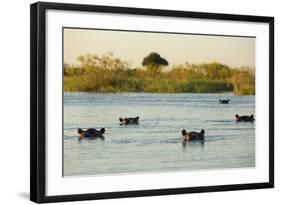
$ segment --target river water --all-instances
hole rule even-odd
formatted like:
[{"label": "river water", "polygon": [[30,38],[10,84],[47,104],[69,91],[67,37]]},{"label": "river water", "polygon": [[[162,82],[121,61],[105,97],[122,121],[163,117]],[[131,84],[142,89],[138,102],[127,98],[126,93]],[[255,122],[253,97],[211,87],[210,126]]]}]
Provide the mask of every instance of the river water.
[{"label": "river water", "polygon": [[[138,93],[115,93],[105,94],[74,92],[64,92],[64,119],[63,172],[65,176],[99,175],[172,171],[189,170],[238,168],[255,167],[255,123],[245,122],[235,123],[235,114],[244,115],[255,114],[255,96],[235,96],[231,93],[221,94],[160,94]],[[102,128],[106,129],[104,136],[106,140],[78,140],[77,128]],[[205,142],[196,142],[182,143],[181,129],[192,131],[205,130]],[[138,125],[121,126],[118,121],[119,117],[134,117],[139,116],[140,120]],[[219,98],[230,98],[230,103],[225,105],[217,103]]]}]

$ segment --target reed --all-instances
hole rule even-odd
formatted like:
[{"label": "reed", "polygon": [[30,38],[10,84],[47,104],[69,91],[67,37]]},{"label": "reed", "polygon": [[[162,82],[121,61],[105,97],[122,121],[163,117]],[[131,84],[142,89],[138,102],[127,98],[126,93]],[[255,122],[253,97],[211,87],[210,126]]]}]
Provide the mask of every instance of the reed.
[{"label": "reed", "polygon": [[64,65],[64,91],[74,91],[105,92],[139,92],[162,93],[211,93],[232,92],[236,95],[255,95],[255,75],[254,68],[244,67],[236,68],[232,68],[226,65],[219,63],[191,64],[177,65],[165,70],[162,68],[157,71],[157,75],[156,75],[150,71],[152,70],[145,67],[133,68],[126,62],[114,57],[113,54],[103,55],[104,56],[90,55],[79,57],[80,61],[80,66]]}]

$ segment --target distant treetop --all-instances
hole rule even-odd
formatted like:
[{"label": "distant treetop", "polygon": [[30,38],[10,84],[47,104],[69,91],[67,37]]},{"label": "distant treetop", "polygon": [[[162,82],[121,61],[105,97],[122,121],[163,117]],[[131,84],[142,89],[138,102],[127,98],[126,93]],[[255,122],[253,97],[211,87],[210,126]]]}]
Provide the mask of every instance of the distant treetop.
[{"label": "distant treetop", "polygon": [[155,67],[162,66],[166,66],[168,65],[168,61],[160,56],[159,54],[155,52],[151,52],[150,54],[143,59],[142,65],[145,66],[151,66]]}]

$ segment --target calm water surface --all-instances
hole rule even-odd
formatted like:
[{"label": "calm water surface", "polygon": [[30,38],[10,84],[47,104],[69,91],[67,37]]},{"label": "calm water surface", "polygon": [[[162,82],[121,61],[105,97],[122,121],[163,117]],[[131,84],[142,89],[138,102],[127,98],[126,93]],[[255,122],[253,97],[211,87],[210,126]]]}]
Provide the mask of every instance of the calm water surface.
[{"label": "calm water surface", "polygon": [[[189,170],[255,167],[255,123],[235,123],[235,113],[241,115],[255,114],[255,96],[235,96],[231,93],[225,94],[159,94],[137,93],[111,94],[81,93],[65,93],[64,98],[64,176],[89,175],[99,175],[123,173],[151,172]],[[104,135],[105,140],[78,140],[77,128],[103,128],[107,129]],[[190,142],[183,145],[181,131],[183,129],[195,131],[205,130],[205,143]],[[134,117],[140,116],[139,125],[119,126],[119,117]],[[230,99],[230,104],[224,105],[218,103],[218,97]]]}]

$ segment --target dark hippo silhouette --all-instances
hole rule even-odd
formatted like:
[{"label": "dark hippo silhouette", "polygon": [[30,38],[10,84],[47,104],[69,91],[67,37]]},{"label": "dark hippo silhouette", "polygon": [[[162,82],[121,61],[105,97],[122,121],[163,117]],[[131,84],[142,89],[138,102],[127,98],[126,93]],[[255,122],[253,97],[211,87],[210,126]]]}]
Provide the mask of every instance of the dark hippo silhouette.
[{"label": "dark hippo silhouette", "polygon": [[237,122],[253,122],[255,120],[253,115],[249,116],[240,116],[237,114],[235,115],[236,121]]},{"label": "dark hippo silhouette", "polygon": [[202,128],[200,132],[196,132],[192,131],[193,132],[187,132],[184,128],[182,131],[183,139],[184,141],[199,140],[204,141],[205,136],[204,138],[205,131],[204,130],[204,128],[203,130]]},{"label": "dark hippo silhouette", "polygon": [[134,118],[119,118],[120,124],[121,125],[136,124],[140,123],[139,122],[139,117],[138,116]]},{"label": "dark hippo silhouette", "polygon": [[79,136],[79,140],[86,138],[90,138],[94,139],[96,138],[100,138],[104,140],[105,139],[103,135],[105,132],[105,128],[100,128],[102,129],[98,130],[94,128],[87,129],[86,131],[83,130],[79,128],[78,131],[77,131],[80,137]]},{"label": "dark hippo silhouette", "polygon": [[229,104],[229,101],[231,100],[227,99],[219,99],[219,103],[222,104]]}]

